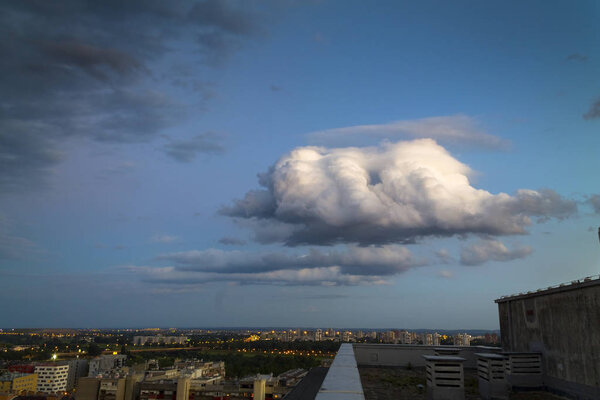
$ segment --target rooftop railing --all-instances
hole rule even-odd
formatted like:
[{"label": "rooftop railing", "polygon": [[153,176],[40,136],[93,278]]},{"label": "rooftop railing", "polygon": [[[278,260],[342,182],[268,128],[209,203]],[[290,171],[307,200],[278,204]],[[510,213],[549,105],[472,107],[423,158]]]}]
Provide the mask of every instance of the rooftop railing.
[{"label": "rooftop railing", "polygon": [[502,296],[497,300],[504,300],[516,297],[537,294],[551,290],[555,289],[566,288],[573,286],[579,285],[585,283],[596,281],[600,281],[600,275],[593,275],[580,279],[571,281],[570,283],[566,282],[544,288],[537,289],[536,291],[521,292],[521,293]]}]

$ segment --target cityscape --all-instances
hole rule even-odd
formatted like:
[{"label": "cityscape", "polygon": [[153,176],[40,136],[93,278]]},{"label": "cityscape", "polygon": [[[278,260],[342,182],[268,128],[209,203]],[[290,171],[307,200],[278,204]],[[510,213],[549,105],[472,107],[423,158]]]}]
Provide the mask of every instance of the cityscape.
[{"label": "cityscape", "polygon": [[600,23],[600,2],[429,0],[0,0],[0,400],[600,400]]},{"label": "cityscape", "polygon": [[[375,343],[436,346],[460,346],[483,345],[499,347],[498,332],[451,333],[421,332],[394,329],[388,330],[284,329],[259,330],[253,329],[168,329],[150,328],[146,329],[30,329],[24,330],[10,329],[0,331],[0,352],[4,361],[0,369],[6,371],[0,377],[2,391],[10,393],[48,393],[47,398],[119,399],[124,400],[157,399],[156,393],[177,393],[179,380],[189,379],[190,389],[198,399],[212,399],[216,397],[245,398],[251,393],[256,394],[254,384],[257,376],[265,376],[265,394],[270,398],[284,398],[312,369],[330,366],[342,343]],[[261,368],[272,369],[267,375],[261,373]],[[125,391],[120,393],[122,384]]]}]

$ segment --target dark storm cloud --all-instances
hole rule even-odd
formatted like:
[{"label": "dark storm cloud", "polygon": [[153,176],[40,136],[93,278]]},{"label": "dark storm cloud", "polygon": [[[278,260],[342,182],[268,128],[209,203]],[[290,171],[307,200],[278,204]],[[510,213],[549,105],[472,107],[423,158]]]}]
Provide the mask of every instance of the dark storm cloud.
[{"label": "dark storm cloud", "polygon": [[470,234],[505,235],[525,234],[533,219],[542,222],[552,218],[561,220],[577,213],[577,204],[549,189],[534,190],[522,189],[511,195],[503,193],[495,194],[471,186],[469,179],[472,171],[449,154],[446,150],[430,138],[405,142],[388,143],[380,147],[346,148],[301,147],[285,155],[266,173],[259,176],[259,182],[265,189],[247,191],[245,196],[220,210],[220,214],[232,217],[237,223],[254,231],[254,238],[261,243],[282,242],[290,246],[305,245],[332,245],[338,243],[356,243],[362,245],[397,243],[413,243],[420,238],[428,236],[448,236]]},{"label": "dark storm cloud", "polygon": [[[260,29],[250,3],[209,0],[196,2],[180,1],[90,1],[68,0],[58,2],[29,0],[2,3],[0,18],[0,75],[0,92],[4,94],[0,104],[0,186],[31,186],[40,181],[46,171],[61,160],[64,141],[76,137],[109,142],[130,143],[153,140],[160,131],[177,123],[186,113],[186,104],[177,103],[170,94],[168,84],[180,90],[193,90],[189,86],[172,84],[176,77],[157,80],[159,76],[154,67],[165,55],[176,56],[176,44],[186,41],[195,45],[196,54],[186,54],[187,60],[193,60],[196,73],[199,65],[211,63],[213,59],[222,59]],[[195,141],[195,151],[209,150],[218,153],[219,145]],[[174,156],[189,160],[190,155],[181,155],[173,148]],[[196,84],[201,81],[191,76],[187,81]]]},{"label": "dark storm cloud", "polygon": [[600,118],[600,98],[599,98],[592,103],[588,111],[584,114],[583,113],[583,118],[587,120],[592,119]]},{"label": "dark storm cloud", "polygon": [[194,137],[188,140],[184,140],[174,141],[164,146],[165,153],[176,161],[184,162],[192,162],[199,153],[208,153],[217,154],[222,153],[226,150],[221,143],[219,135],[209,132]]}]

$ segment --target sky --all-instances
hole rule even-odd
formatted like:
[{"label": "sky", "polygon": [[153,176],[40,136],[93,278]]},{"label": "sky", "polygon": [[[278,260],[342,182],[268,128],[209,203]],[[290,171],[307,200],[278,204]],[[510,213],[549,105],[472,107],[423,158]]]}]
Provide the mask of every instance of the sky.
[{"label": "sky", "polygon": [[390,1],[100,1],[0,1],[0,284],[0,327],[318,327],[434,329],[498,329],[496,298],[599,274],[600,168],[600,6],[596,1],[418,2]]}]

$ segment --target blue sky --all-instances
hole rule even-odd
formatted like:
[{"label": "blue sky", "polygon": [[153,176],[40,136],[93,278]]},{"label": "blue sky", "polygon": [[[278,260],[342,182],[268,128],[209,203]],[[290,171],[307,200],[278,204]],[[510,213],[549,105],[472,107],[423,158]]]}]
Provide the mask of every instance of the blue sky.
[{"label": "blue sky", "polygon": [[4,54],[0,124],[0,300],[5,308],[0,325],[9,327],[228,326],[320,326],[380,328],[497,329],[495,298],[597,274],[600,261],[597,233],[600,202],[597,173],[600,169],[599,5],[594,2],[375,2],[333,1],[237,2],[201,1],[82,4],[78,2],[2,2],[0,48]]}]

